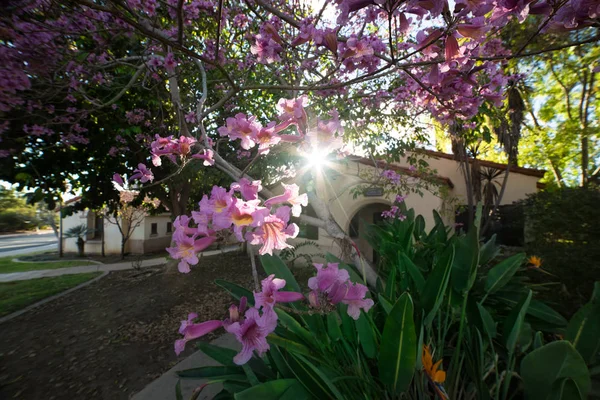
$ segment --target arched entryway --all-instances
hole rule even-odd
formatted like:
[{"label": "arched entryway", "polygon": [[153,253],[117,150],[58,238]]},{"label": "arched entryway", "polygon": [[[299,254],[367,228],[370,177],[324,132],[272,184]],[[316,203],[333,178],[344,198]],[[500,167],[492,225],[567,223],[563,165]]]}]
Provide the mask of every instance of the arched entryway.
[{"label": "arched entryway", "polygon": [[377,253],[368,242],[367,235],[367,228],[368,226],[382,221],[381,213],[386,210],[389,210],[390,206],[389,204],[381,202],[373,202],[362,206],[352,217],[348,229],[349,234],[356,244],[364,257],[369,261],[373,263],[377,263]]}]

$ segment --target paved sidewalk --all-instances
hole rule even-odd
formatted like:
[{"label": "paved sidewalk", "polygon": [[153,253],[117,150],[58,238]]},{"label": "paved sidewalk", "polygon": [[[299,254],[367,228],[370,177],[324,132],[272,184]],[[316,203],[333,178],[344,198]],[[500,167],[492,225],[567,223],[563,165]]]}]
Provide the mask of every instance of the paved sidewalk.
[{"label": "paved sidewalk", "polygon": [[[141,391],[134,395],[131,400],[176,400],[176,396],[175,387],[179,379],[175,371],[207,366],[217,366],[221,365],[200,351],[199,350],[176,365],[160,377],[148,385]],[[181,379],[181,386],[183,399],[189,399],[195,389],[210,379]],[[210,342],[215,345],[239,350],[242,347],[232,334],[225,334]],[[205,400],[212,399],[216,394],[222,390],[222,383],[208,385],[202,391],[197,400]],[[193,342],[187,345],[192,346]]]},{"label": "paved sidewalk", "polygon": [[[109,264],[91,265],[75,267],[39,270],[0,274],[0,282],[7,282],[59,276],[95,272],[104,272],[119,271],[133,269],[132,261],[120,262],[122,263]],[[198,257],[203,257],[221,254],[229,252],[240,250],[240,245],[229,246],[219,250],[214,250],[200,253]],[[160,258],[143,260],[141,264],[141,268],[145,268],[165,264],[168,258]]]}]

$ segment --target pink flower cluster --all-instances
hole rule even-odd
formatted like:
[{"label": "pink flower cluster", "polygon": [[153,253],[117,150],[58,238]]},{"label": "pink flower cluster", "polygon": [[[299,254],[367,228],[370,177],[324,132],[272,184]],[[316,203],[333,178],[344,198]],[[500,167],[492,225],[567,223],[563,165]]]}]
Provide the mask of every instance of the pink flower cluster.
[{"label": "pink flower cluster", "polygon": [[344,43],[338,44],[338,50],[342,57],[346,72],[351,73],[357,70],[364,70],[369,73],[375,72],[381,61],[376,55],[386,52],[386,46],[381,39],[374,35],[368,37],[358,38],[354,34]]},{"label": "pink flower cluster", "polygon": [[239,139],[241,147],[245,150],[249,150],[258,145],[258,150],[259,154],[268,154],[271,147],[279,143],[283,138],[278,134],[292,123],[288,121],[278,124],[271,122],[264,127],[258,122],[254,116],[247,116],[242,113],[238,113],[233,117],[226,118],[226,126],[220,127],[217,130],[221,136],[227,136],[231,141]]},{"label": "pink flower cluster", "polygon": [[[306,206],[308,201],[306,194],[299,194],[298,185],[284,185],[284,194],[270,198],[261,207],[261,202],[258,198],[258,193],[262,188],[260,181],[250,181],[243,178],[238,182],[234,182],[228,190],[222,187],[214,186],[209,197],[205,194],[199,204],[199,211],[193,211],[191,218],[187,216],[178,216],[174,225],[176,229],[173,236],[175,246],[167,249],[173,258],[180,260],[179,270],[184,273],[190,272],[190,266],[198,263],[197,253],[203,250],[217,240],[216,231],[228,231],[234,234],[238,241],[247,241],[253,245],[260,245],[259,254],[272,254],[273,250],[280,250],[291,247],[286,241],[297,236],[298,226],[293,223],[289,224],[290,215],[299,216],[301,212],[301,206]],[[190,227],[192,219],[196,226]]]},{"label": "pink flower cluster", "polygon": [[281,23],[278,19],[274,18],[262,24],[260,29],[260,33],[254,36],[254,43],[251,47],[251,53],[256,56],[259,63],[266,64],[270,64],[276,62],[281,61],[280,53],[284,51],[282,46],[283,41],[278,32],[278,29],[281,29]]},{"label": "pink flower cluster", "polygon": [[305,298],[301,293],[281,291],[286,284],[286,280],[275,278],[274,274],[261,281],[262,291],[254,294],[255,303],[254,307],[247,308],[247,299],[242,297],[238,306],[232,304],[229,309],[229,317],[223,320],[212,320],[199,323],[193,323],[198,316],[194,313],[189,314],[187,320],[182,321],[179,331],[184,337],[175,342],[175,352],[179,355],[184,349],[187,342],[205,335],[221,327],[229,333],[233,334],[242,345],[242,350],[232,359],[236,364],[243,365],[249,361],[255,350],[261,355],[268,351],[270,347],[266,340],[267,336],[276,329],[278,317],[274,310],[275,304],[299,301]]},{"label": "pink flower cluster", "polygon": [[194,137],[182,136],[178,139],[172,136],[164,137],[155,134],[155,139],[150,145],[152,162],[154,166],[158,166],[162,165],[161,157],[165,156],[174,163],[177,163],[177,157],[184,159],[188,157],[204,160],[204,165],[213,165],[214,163],[213,157],[214,153],[211,149],[204,149],[202,153],[192,154],[192,147],[198,142]]},{"label": "pink flower cluster", "polygon": [[132,180],[139,179],[141,183],[151,182],[154,180],[154,176],[151,170],[148,169],[145,164],[139,162],[138,167],[138,168],[134,170],[134,174],[129,178],[130,182]]},{"label": "pink flower cluster", "polygon": [[328,263],[326,267],[321,264],[314,264],[317,270],[317,275],[308,280],[308,285],[311,290],[308,297],[312,308],[328,310],[332,306],[341,303],[348,305],[347,314],[357,321],[359,319],[361,309],[366,313],[374,305],[373,300],[365,297],[369,289],[364,285],[351,282],[348,273],[345,269],[340,269],[338,263]]},{"label": "pink flower cluster", "polygon": [[397,219],[401,221],[403,221],[407,218],[406,215],[402,214],[402,212],[400,208],[397,204],[399,204],[405,201],[406,197],[405,196],[397,195],[395,199],[395,205],[391,205],[390,210],[383,211],[381,214],[382,217],[388,219]]},{"label": "pink flower cluster", "polygon": [[[261,281],[261,292],[254,293],[255,306],[247,308],[247,298],[241,297],[239,305],[232,304],[229,308],[229,316],[222,320],[211,320],[199,323],[194,322],[199,316],[194,313],[189,314],[187,320],[182,320],[179,332],[184,337],[175,341],[175,351],[178,356],[185,348],[187,342],[201,337],[222,327],[229,333],[233,334],[243,347],[233,360],[238,365],[243,365],[251,359],[255,350],[261,356],[270,349],[267,339],[268,335],[274,331],[277,326],[278,317],[274,309],[278,303],[288,303],[304,300],[305,296],[298,292],[282,291],[286,284],[286,280],[275,278],[274,274]],[[338,303],[346,304],[348,315],[357,320],[360,315],[360,311],[368,312],[374,304],[373,299],[365,298],[368,291],[367,287],[361,284],[350,282],[348,271],[338,268],[338,263],[329,263],[325,268],[320,264],[314,264],[317,270],[317,275],[309,279],[308,284],[312,290],[308,297],[311,307],[327,312],[333,311]]]},{"label": "pink flower cluster", "polygon": [[401,180],[401,175],[392,170],[384,170],[381,174],[382,177],[386,179],[391,183],[395,185],[399,184]]},{"label": "pink flower cluster", "polygon": [[[258,154],[268,154],[271,148],[281,142],[297,143],[305,138],[309,139],[317,135],[320,139],[324,138],[327,145],[335,142],[337,147],[341,147],[338,139],[343,131],[337,113],[333,113],[334,117],[331,121],[319,121],[317,126],[311,130],[308,126],[308,118],[305,109],[307,105],[307,97],[303,95],[293,99],[280,99],[277,105],[279,123],[272,121],[265,126],[258,122],[255,117],[240,113],[226,119],[226,125],[216,129],[222,137],[229,137],[230,141],[240,140],[240,146],[247,151],[258,146]],[[290,134],[279,134],[290,126],[295,126],[298,135]],[[319,142],[319,147],[324,143]],[[335,135],[336,131],[339,135]]]}]

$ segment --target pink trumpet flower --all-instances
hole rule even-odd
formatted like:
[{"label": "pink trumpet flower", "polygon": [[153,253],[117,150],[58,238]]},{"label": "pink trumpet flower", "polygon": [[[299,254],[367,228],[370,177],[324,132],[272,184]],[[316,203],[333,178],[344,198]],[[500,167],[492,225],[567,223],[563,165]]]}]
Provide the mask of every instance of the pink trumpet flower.
[{"label": "pink trumpet flower", "polygon": [[263,223],[255,231],[246,233],[245,237],[248,242],[253,245],[263,244],[259,251],[260,255],[268,254],[272,255],[272,250],[280,250],[291,247],[286,241],[289,238],[296,238],[299,229],[296,224],[288,224],[290,212],[290,208],[286,206],[277,208],[275,215],[270,215],[265,218]]},{"label": "pink trumpet flower", "polygon": [[295,292],[286,292],[288,291],[280,292],[279,290],[286,286],[286,280],[275,278],[275,274],[273,274],[261,281],[262,291],[254,294],[255,300],[255,306],[258,308],[262,307],[264,312],[268,309],[272,310],[276,303],[280,302],[284,303],[302,300],[305,296],[301,293]]},{"label": "pink trumpet flower", "polygon": [[200,252],[210,246],[216,239],[216,237],[208,236],[198,239],[196,239],[196,235],[189,237],[181,231],[174,233],[173,238],[175,242],[175,247],[170,247],[166,249],[173,259],[179,259],[178,269],[182,273],[189,273],[191,270],[189,265],[196,265],[199,261],[196,253]]},{"label": "pink trumpet flower", "polygon": [[246,311],[243,322],[235,322],[225,327],[226,331],[235,335],[236,339],[242,344],[242,350],[234,357],[233,361],[238,365],[242,365],[246,363],[252,358],[253,352],[255,349],[260,356],[270,349],[266,339],[267,335],[273,330],[269,328],[275,326],[277,316],[274,312],[266,313],[261,316],[256,308],[251,308]]},{"label": "pink trumpet flower", "polygon": [[196,159],[200,159],[204,160],[203,166],[210,166],[214,165],[215,162],[213,158],[214,156],[214,151],[211,149],[203,149],[202,153],[198,153],[193,155],[192,158]]},{"label": "pink trumpet flower", "polygon": [[299,195],[299,187],[295,184],[288,185],[281,183],[284,188],[284,194],[277,196],[271,198],[265,201],[265,206],[270,207],[274,205],[284,203],[288,203],[292,205],[292,215],[296,217],[300,216],[301,212],[301,206],[307,207],[308,203],[308,197],[306,193]]},{"label": "pink trumpet flower", "polygon": [[124,186],[125,184],[123,179],[120,174],[116,173],[113,176],[112,180],[121,186]]},{"label": "pink trumpet flower", "polygon": [[262,189],[261,180],[252,181],[252,182],[245,178],[241,178],[239,182],[235,182],[231,184],[231,190],[237,191],[241,193],[243,199],[247,201],[254,200],[258,199],[258,194]]},{"label": "pink trumpet flower", "polygon": [[368,312],[370,308],[375,304],[372,299],[365,298],[368,288],[364,285],[357,283],[352,283],[348,288],[347,292],[341,302],[348,305],[348,315],[352,317],[354,320],[358,320],[361,308],[364,312]]},{"label": "pink trumpet flower", "polygon": [[182,321],[179,331],[180,334],[184,335],[184,338],[175,341],[175,352],[178,356],[183,351],[187,342],[194,339],[201,337],[223,326],[223,322],[218,320],[211,320],[200,323],[193,323],[193,320],[197,318],[197,314],[193,313],[190,313],[187,320]]},{"label": "pink trumpet flower", "polygon": [[335,283],[343,283],[349,280],[349,273],[344,269],[339,269],[339,263],[328,263],[324,269],[322,264],[315,263],[314,265],[317,270],[317,276],[309,278],[308,283],[309,288],[316,291],[317,290],[323,292],[329,293]]},{"label": "pink trumpet flower", "polygon": [[138,168],[134,170],[134,174],[129,178],[129,181],[136,179],[140,179],[141,183],[151,182],[154,180],[154,176],[151,170],[149,170],[143,163],[139,163],[141,164],[138,164]]},{"label": "pink trumpet flower", "polygon": [[253,116],[248,117],[242,113],[237,113],[234,118],[226,118],[226,126],[220,127],[217,130],[221,136],[228,136],[230,140],[241,139],[241,147],[247,151],[256,145],[257,136],[262,127],[259,123],[255,121],[255,117]]}]

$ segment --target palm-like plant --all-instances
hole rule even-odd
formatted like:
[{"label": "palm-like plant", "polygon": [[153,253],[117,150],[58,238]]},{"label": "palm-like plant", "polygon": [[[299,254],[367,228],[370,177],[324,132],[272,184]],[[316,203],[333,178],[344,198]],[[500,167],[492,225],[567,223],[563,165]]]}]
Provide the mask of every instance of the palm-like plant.
[{"label": "palm-like plant", "polygon": [[78,256],[83,257],[84,255],[84,244],[85,246],[84,237],[95,230],[91,229],[88,229],[85,224],[81,224],[70,228],[65,232],[64,237],[67,238],[77,238]]}]

